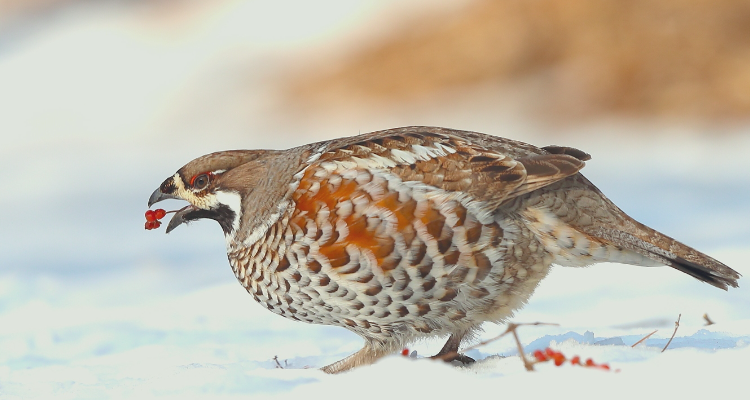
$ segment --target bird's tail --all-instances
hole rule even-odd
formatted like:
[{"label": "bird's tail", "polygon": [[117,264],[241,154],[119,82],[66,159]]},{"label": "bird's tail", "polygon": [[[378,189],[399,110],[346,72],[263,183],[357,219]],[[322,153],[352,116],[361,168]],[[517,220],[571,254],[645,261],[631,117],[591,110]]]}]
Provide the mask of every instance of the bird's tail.
[{"label": "bird's tail", "polygon": [[618,247],[637,253],[660,264],[666,265],[683,272],[701,281],[725,290],[729,287],[738,287],[737,281],[740,277],[739,273],[717,260],[636,221],[632,220],[617,229],[605,228],[596,229],[595,236],[604,239]]}]

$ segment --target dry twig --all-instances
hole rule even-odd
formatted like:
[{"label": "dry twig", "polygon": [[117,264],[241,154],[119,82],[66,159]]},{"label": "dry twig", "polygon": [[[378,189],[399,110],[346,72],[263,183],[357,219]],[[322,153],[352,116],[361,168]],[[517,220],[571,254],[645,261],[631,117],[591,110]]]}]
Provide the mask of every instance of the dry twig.
[{"label": "dry twig", "polygon": [[706,322],[706,326],[709,326],[714,324],[715,322],[711,320],[707,314],[708,313],[704,313],[703,317]]},{"label": "dry twig", "polygon": [[278,359],[278,356],[274,356],[273,359],[274,360],[276,364],[276,368],[280,369],[284,369],[284,368],[280,363]]},{"label": "dry twig", "polygon": [[[466,348],[462,351],[465,352],[480,347],[495,341],[510,333],[512,333],[516,342],[519,354],[524,364],[524,367],[529,371],[533,371],[533,364],[527,360],[524,354],[523,347],[515,330],[520,326],[531,326],[542,325],[559,326],[559,324],[553,323],[536,322],[534,323],[509,323],[505,331],[494,337],[481,342]],[[443,360],[449,360],[454,358],[459,352],[450,352],[435,358]]]},{"label": "dry twig", "polygon": [[679,322],[681,317],[681,313],[680,315],[679,313],[677,321],[675,323],[675,328],[673,333],[671,337],[665,346],[662,350],[662,352],[664,352],[670,344],[674,337],[677,331],[679,326]]},{"label": "dry twig", "polygon": [[[533,364],[528,361],[525,356],[522,344],[521,343],[516,330],[517,326],[516,324],[511,331],[516,342],[518,351],[525,368],[528,371],[534,371]],[[510,326],[509,324],[509,328],[510,330]]]},{"label": "dry twig", "polygon": [[655,330],[642,338],[631,346],[633,348],[637,345],[645,341],[646,340],[658,331],[659,330]]}]

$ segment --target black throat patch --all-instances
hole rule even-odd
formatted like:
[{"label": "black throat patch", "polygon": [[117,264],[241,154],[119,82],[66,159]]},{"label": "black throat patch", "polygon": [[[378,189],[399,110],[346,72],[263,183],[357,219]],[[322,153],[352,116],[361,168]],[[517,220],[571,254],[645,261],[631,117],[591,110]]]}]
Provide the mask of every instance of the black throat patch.
[{"label": "black throat patch", "polygon": [[212,219],[218,222],[225,234],[229,234],[232,229],[235,216],[235,212],[231,210],[231,208],[222,204],[218,208],[211,210],[197,210],[186,214],[182,217],[187,221],[191,221],[201,219]]}]

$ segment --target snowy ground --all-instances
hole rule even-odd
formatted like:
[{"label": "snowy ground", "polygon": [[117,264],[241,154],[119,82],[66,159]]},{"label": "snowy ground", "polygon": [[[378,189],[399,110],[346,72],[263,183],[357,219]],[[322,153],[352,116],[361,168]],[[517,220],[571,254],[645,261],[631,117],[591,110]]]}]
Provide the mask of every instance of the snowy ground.
[{"label": "snowy ground", "polygon": [[[638,398],[660,394],[683,398],[716,397],[744,390],[750,331],[750,291],[742,279],[741,288],[723,292],[666,268],[643,268],[606,264],[584,269],[554,269],[514,322],[557,322],[561,326],[525,327],[518,331],[527,351],[548,346],[612,365],[619,373],[542,364],[534,374],[525,372],[508,337],[468,353],[481,361],[467,369],[396,356],[341,376],[327,376],[315,369],[358,350],[362,340],[345,330],[290,322],[259,308],[236,282],[226,261],[220,228],[210,222],[199,222],[166,235],[142,230],[147,198],[164,178],[195,156],[226,148],[287,147],[311,141],[402,125],[438,125],[498,134],[540,145],[557,144],[579,147],[594,155],[583,172],[622,208],[643,222],[696,247],[750,277],[750,172],[750,123],[721,126],[687,122],[603,121],[574,127],[544,128],[504,111],[503,97],[473,92],[436,100],[436,104],[376,111],[360,119],[345,115],[303,120],[268,109],[271,71],[291,53],[316,50],[321,42],[337,40],[354,25],[373,25],[375,2],[329,1],[328,19],[282,19],[283,9],[267,10],[260,1],[223,1],[219,7],[188,11],[165,27],[154,10],[112,2],[92,8],[89,3],[33,24],[15,39],[0,41],[0,170],[4,171],[0,227],[0,398],[227,398],[261,394],[271,397],[400,397],[408,394],[499,397],[514,395]],[[433,339],[412,346],[422,356],[436,352],[443,343]],[[681,312],[682,323],[668,351],[660,353]],[[480,339],[490,338],[505,329],[489,324]],[[644,346],[628,347],[653,330],[660,329]],[[702,314],[707,313],[717,324],[704,328]],[[287,368],[275,369],[274,356]]]},{"label": "snowy ground", "polygon": [[[304,325],[282,319],[257,306],[235,282],[161,292],[157,289],[179,280],[153,273],[139,273],[87,282],[63,282],[47,279],[2,280],[4,293],[10,292],[16,303],[0,312],[3,334],[0,343],[0,392],[3,398],[134,398],[151,397],[227,398],[259,394],[288,398],[291,394],[320,395],[330,392],[376,398],[398,394],[433,394],[441,396],[538,393],[540,397],[565,393],[623,398],[647,394],[696,396],[730,394],[743,387],[750,340],[750,319],[733,319],[748,311],[725,300],[727,294],[706,289],[685,279],[682,285],[651,282],[640,297],[626,291],[640,289],[620,271],[607,277],[624,280],[621,293],[599,294],[593,293],[609,286],[603,278],[608,275],[591,270],[594,276],[587,281],[597,289],[566,290],[561,300],[556,292],[567,286],[564,276],[553,276],[516,320],[562,322],[560,327],[523,327],[518,330],[527,351],[551,346],[569,356],[592,357],[596,362],[607,363],[619,373],[565,366],[539,365],[535,373],[525,372],[509,337],[468,352],[480,362],[464,370],[428,360],[413,360],[396,356],[341,376],[328,376],[315,369],[357,350],[362,341],[342,329]],[[672,310],[682,310],[682,324],[667,353],[659,353],[673,331]],[[422,356],[438,351],[440,342],[430,341],[412,346]],[[701,326],[700,311],[712,309],[711,317],[721,322],[709,327]],[[652,331],[655,325],[660,330],[642,346],[628,347]],[[495,336],[502,328],[489,325],[484,338]],[[552,302],[575,311],[544,307]],[[274,356],[286,369],[275,369]],[[593,307],[579,307],[579,302],[596,303]],[[684,280],[674,275],[671,282]]]}]

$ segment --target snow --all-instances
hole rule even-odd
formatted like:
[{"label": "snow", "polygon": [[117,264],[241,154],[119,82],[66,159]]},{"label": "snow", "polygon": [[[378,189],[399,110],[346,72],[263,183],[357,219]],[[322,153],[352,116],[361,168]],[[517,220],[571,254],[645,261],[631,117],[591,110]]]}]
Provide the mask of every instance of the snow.
[{"label": "snow", "polygon": [[[459,96],[441,106],[379,110],[353,123],[351,115],[331,120],[298,121],[270,110],[265,98],[272,95],[271,72],[286,60],[279,53],[319,51],[323,42],[353,40],[364,33],[341,34],[357,27],[371,26],[400,2],[332,1],[318,3],[327,18],[281,18],[279,7],[264,11],[260,1],[222,1],[212,8],[191,9],[166,28],[146,8],[117,3],[79,6],[31,28],[11,46],[0,42],[0,170],[4,171],[0,228],[0,399],[59,398],[288,398],[292,396],[369,398],[427,396],[619,398],[736,396],[744,390],[750,330],[750,291],[742,278],[739,289],[723,292],[670,269],[603,264],[587,268],[555,268],[513,322],[556,322],[559,326],[520,327],[518,332],[527,352],[546,347],[611,365],[618,373],[569,366],[538,365],[534,373],[525,372],[509,336],[468,352],[479,362],[464,368],[420,358],[436,353],[442,345],[439,339],[414,343],[419,359],[393,356],[342,375],[329,377],[316,369],[359,350],[362,340],[347,330],[287,321],[257,305],[235,281],[227,262],[220,228],[210,221],[193,223],[170,234],[142,229],[148,195],[168,176],[192,157],[227,148],[283,147],[370,130],[410,124],[437,125],[495,133],[541,145],[555,144],[576,146],[594,155],[583,172],[622,208],[641,221],[698,248],[748,276],[750,225],[749,125],[662,124],[651,121],[606,121],[550,131],[498,111],[498,97]],[[477,342],[503,332],[504,326],[486,325]],[[660,353],[681,313],[681,325],[667,352]],[[655,329],[659,332],[635,348],[628,347]],[[612,148],[613,137],[634,137]],[[704,327],[703,313],[718,323]],[[240,67],[252,64],[252,74]]]},{"label": "snow", "polygon": [[[613,328],[600,323],[593,312],[587,325],[520,327],[518,332],[527,352],[550,346],[571,357],[576,355],[609,365],[620,372],[608,372],[567,365],[558,368],[547,364],[537,365],[537,372],[525,372],[509,336],[467,353],[480,361],[464,369],[439,362],[395,356],[339,376],[328,376],[315,369],[357,350],[361,340],[342,329],[307,325],[286,321],[251,302],[240,286],[232,282],[168,295],[157,293],[138,297],[128,296],[130,288],[149,281],[141,275],[121,279],[117,288],[104,278],[101,282],[55,284],[41,279],[35,281],[36,288],[25,287],[34,297],[0,313],[3,334],[0,343],[0,391],[4,398],[132,398],[153,397],[228,398],[258,394],[281,397],[298,394],[319,398],[327,393],[350,393],[367,399],[388,395],[481,395],[495,392],[510,395],[532,392],[541,396],[571,393],[622,398],[637,395],[686,395],[689,399],[702,393],[718,395],[740,389],[750,344],[750,318],[707,326],[682,324],[667,352],[660,352],[673,330],[673,321],[636,348],[628,347],[653,330],[645,327]],[[413,347],[421,356],[435,352],[441,343],[428,340]],[[492,337],[500,327],[489,326],[484,338]],[[24,285],[5,278],[2,287]],[[275,369],[274,356],[287,369]],[[554,312],[549,312],[545,321],[554,322]],[[164,285],[170,279],[155,278]]]},{"label": "snow", "polygon": [[[169,277],[136,275],[119,279],[116,287],[108,276],[97,282],[56,282],[45,279],[3,279],[2,288],[19,287],[28,298],[0,313],[3,334],[0,340],[0,393],[6,398],[190,397],[229,398],[257,394],[284,397],[300,393],[318,398],[328,392],[351,393],[364,398],[398,394],[450,396],[487,394],[493,391],[507,395],[535,392],[541,396],[565,393],[596,394],[616,398],[647,394],[683,394],[691,398],[699,393],[728,394],[744,385],[740,378],[750,352],[750,318],[702,326],[693,307],[683,307],[683,321],[667,352],[660,352],[674,329],[671,321],[637,348],[629,347],[654,329],[650,327],[609,327],[597,318],[613,313],[614,309],[590,312],[587,325],[523,326],[518,331],[526,352],[551,347],[570,357],[577,355],[607,364],[620,372],[609,372],[566,365],[560,368],[541,363],[532,374],[525,371],[509,336],[467,352],[479,362],[465,368],[428,360],[395,356],[339,376],[328,376],[315,369],[358,350],[361,340],[342,329],[301,324],[282,319],[252,302],[242,288],[234,282],[189,290],[179,294],[153,293],[132,297],[131,288],[144,284],[156,287],[174,280]],[[421,355],[431,355],[442,345],[434,340],[417,343],[411,348]],[[482,338],[486,340],[505,328],[490,325]],[[546,322],[557,322],[554,309],[544,316]],[[541,313],[533,298],[527,311]],[[274,356],[286,369],[275,369]],[[717,291],[709,296],[721,300],[723,293]],[[559,286],[558,277],[551,277],[553,284],[543,286]],[[516,320],[532,321],[521,313]],[[620,307],[633,306],[624,299]],[[383,385],[371,387],[373,379]],[[693,290],[702,287],[688,283]]]}]

